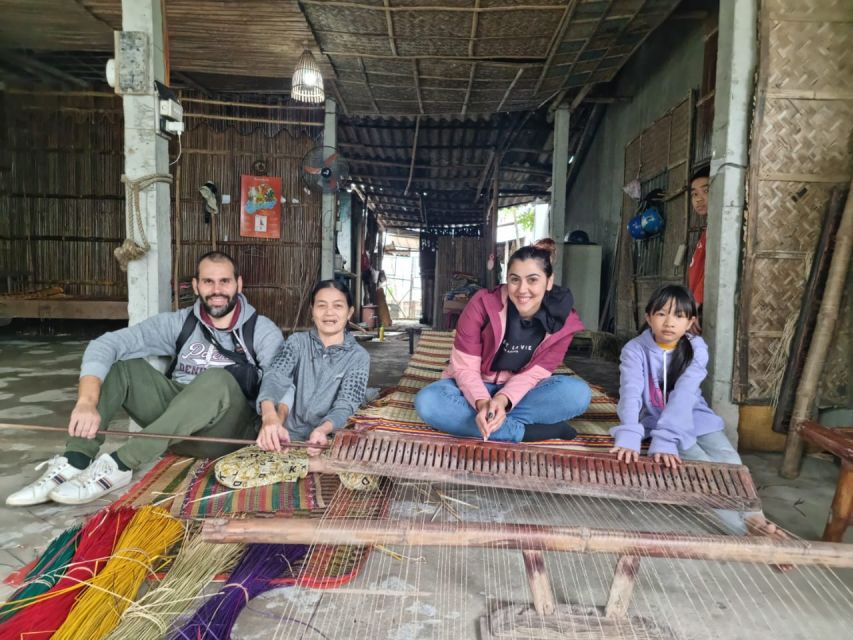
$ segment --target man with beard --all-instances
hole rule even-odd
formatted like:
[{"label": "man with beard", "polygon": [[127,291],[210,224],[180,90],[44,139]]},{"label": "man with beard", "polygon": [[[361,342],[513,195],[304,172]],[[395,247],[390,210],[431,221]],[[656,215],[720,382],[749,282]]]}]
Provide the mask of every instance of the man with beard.
[{"label": "man with beard", "polygon": [[[197,298],[193,307],[159,314],[127,328],[105,334],[91,342],[83,355],[77,401],[70,418],[64,454],[41,463],[36,469],[48,466],[40,478],[6,498],[7,505],[27,506],[52,500],[64,504],[84,504],[129,484],[133,470],[159,457],[168,449],[183,456],[218,457],[237,448],[233,445],[180,441],[183,435],[256,439],[258,419],[254,406],[262,371],[268,366],[284,341],[280,329],[268,318],[258,315],[241,292],[243,282],[234,259],[216,250],[200,257],[192,283]],[[112,453],[97,455],[105,437],[98,429],[107,430],[114,415],[122,408],[147,432],[174,435],[174,439],[133,438]],[[172,356],[173,362],[166,376],[144,359],[155,356]]]}]

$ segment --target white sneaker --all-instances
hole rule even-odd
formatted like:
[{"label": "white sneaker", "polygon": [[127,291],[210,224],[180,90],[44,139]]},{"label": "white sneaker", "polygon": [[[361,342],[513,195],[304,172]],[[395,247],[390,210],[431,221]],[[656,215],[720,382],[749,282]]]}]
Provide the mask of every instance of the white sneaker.
[{"label": "white sneaker", "polygon": [[47,470],[34,482],[13,493],[6,498],[6,505],[13,506],[29,506],[47,502],[51,491],[82,473],[82,470],[70,465],[67,459],[63,456],[57,455],[35,466],[36,471],[47,465]]},{"label": "white sneaker", "polygon": [[112,456],[108,454],[102,454],[95,460],[84,471],[67,482],[53,489],[49,494],[49,498],[57,503],[74,505],[88,503],[128,484],[132,477],[132,470],[121,471]]}]

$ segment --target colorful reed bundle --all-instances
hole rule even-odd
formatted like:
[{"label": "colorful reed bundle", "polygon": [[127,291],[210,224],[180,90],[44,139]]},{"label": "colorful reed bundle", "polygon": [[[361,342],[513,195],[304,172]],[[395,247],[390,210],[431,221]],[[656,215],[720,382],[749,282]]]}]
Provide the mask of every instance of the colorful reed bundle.
[{"label": "colorful reed bundle", "polygon": [[50,543],[37,562],[27,574],[24,586],[13,594],[0,608],[0,621],[6,620],[18,611],[16,605],[32,601],[34,597],[46,592],[56,584],[65,572],[75,553],[81,526],[77,525],[68,529],[58,536]]},{"label": "colorful reed bundle", "polygon": [[0,640],[47,640],[65,620],[80,590],[106,566],[113,550],[134,514],[134,509],[123,508],[117,510],[107,509],[97,513],[84,524],[79,536],[77,549],[67,570],[60,580],[48,591],[32,598],[28,602],[20,600],[17,614],[0,625]]},{"label": "colorful reed bundle", "polygon": [[180,551],[165,577],[158,585],[135,602],[126,610],[118,626],[111,631],[105,640],[158,640],[164,636],[177,618],[197,606],[203,590],[217,575],[231,571],[245,551],[245,544],[216,544],[205,542],[197,535],[191,535],[182,545]]},{"label": "colorful reed bundle", "polygon": [[275,587],[272,581],[284,575],[293,575],[294,566],[306,553],[309,548],[305,545],[251,544],[247,549],[239,564],[229,578],[228,582],[201,607],[196,612],[191,619],[170,636],[170,640],[227,640],[239,615],[250,599]]},{"label": "colorful reed bundle", "polygon": [[132,602],[144,580],[158,568],[170,548],[181,539],[184,532],[184,524],[169,515],[164,508],[149,506],[140,507],[121,537],[111,558],[100,574],[89,581],[89,588],[79,598],[66,619],[53,636],[51,640],[98,640],[108,634],[118,623],[124,611]]}]

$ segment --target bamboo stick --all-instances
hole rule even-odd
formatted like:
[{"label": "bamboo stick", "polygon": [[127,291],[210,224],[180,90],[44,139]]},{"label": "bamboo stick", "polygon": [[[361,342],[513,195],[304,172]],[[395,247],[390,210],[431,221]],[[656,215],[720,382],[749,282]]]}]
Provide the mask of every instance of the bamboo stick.
[{"label": "bamboo stick", "polygon": [[[247,446],[255,444],[255,440],[231,438],[200,436],[178,436],[171,434],[154,433],[143,431],[137,432],[107,431],[101,430],[98,434],[108,437],[137,438],[148,438],[213,443],[226,444],[237,444]],[[6,429],[17,430],[45,432],[68,433],[68,429],[64,427],[55,427],[36,425],[5,423],[0,423],[0,430]],[[288,448],[307,448],[326,449],[332,446],[303,442],[292,442],[287,445]]]},{"label": "bamboo stick", "polygon": [[182,114],[184,118],[191,118],[217,120],[265,124],[288,125],[314,127],[323,127],[325,123],[321,122],[301,121],[274,119],[218,115],[203,113],[186,113]]},{"label": "bamboo stick", "polygon": [[375,520],[354,518],[292,519],[247,518],[238,520],[226,519],[208,519],[204,523],[201,535],[205,541],[220,543],[236,542],[305,544],[352,545],[477,547],[505,549],[562,551],[582,553],[601,553],[649,557],[725,561],[770,564],[820,565],[853,568],[853,547],[843,544],[789,540],[761,537],[614,531],[584,527],[569,527],[496,523],[458,522],[429,523],[401,520]]},{"label": "bamboo stick", "polygon": [[832,259],[820,308],[812,339],[797,392],[780,473],[783,477],[794,478],[798,477],[803,454],[804,444],[799,428],[801,423],[813,417],[818,386],[828,351],[832,340],[850,262],[851,247],[853,247],[853,198],[849,192],[835,242]]}]

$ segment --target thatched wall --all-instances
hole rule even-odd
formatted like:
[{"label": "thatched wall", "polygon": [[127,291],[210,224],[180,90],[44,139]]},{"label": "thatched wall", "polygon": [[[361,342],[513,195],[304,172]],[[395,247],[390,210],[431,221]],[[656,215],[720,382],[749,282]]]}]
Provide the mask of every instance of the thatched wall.
[{"label": "thatched wall", "polygon": [[[853,70],[850,65],[850,49],[853,42],[853,24],[849,19],[849,3],[844,0],[768,0],[762,3],[760,18],[760,62],[753,123],[749,188],[734,393],[736,401],[767,403],[782,372],[773,362],[784,364],[786,358],[773,357],[780,348],[787,353],[783,340],[787,323],[798,316],[806,283],[832,188],[849,184],[853,169]],[[849,360],[849,322],[841,322],[830,361],[843,363]],[[839,397],[838,389],[846,386],[848,366],[832,368],[833,396]]]},{"label": "thatched wall", "polygon": [[[259,118],[315,123],[322,121],[322,110],[272,109],[262,110],[187,102],[187,112],[249,119],[245,121],[188,118],[179,160],[169,169],[174,177],[172,223],[175,248],[175,273],[180,282],[191,278],[197,256],[216,247],[232,254],[241,265],[248,297],[263,312],[284,327],[306,322],[304,294],[318,276],[320,255],[320,195],[303,190],[300,162],[323,128],[258,122]],[[125,237],[124,189],[121,180],[123,161],[121,100],[108,96],[31,95],[10,92],[3,95],[4,139],[0,167],[0,291],[21,291],[61,286],[66,294],[78,297],[127,298],[127,282],[112,254]],[[252,173],[255,161],[264,161],[269,175],[282,177],[285,198],[281,238],[274,241],[239,237],[240,175]],[[233,199],[210,224],[205,224],[199,187],[210,179]],[[176,158],[178,147],[172,144],[171,159]]]},{"label": "thatched wall", "polygon": [[124,238],[124,189],[120,179],[123,164],[121,103],[112,98],[93,97],[30,96],[3,94],[4,119],[3,169],[0,173],[0,191],[5,195],[0,213],[0,237],[4,246],[0,268],[0,290],[13,291],[60,287],[68,294],[81,297],[126,298],[126,278],[111,254]]}]

